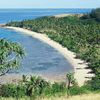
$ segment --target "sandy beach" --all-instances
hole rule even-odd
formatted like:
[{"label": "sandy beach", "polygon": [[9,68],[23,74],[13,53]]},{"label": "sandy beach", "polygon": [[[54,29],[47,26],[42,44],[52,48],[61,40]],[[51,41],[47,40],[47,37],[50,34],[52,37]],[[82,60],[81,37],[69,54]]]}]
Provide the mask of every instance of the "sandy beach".
[{"label": "sandy beach", "polygon": [[74,16],[81,17],[85,14],[57,14],[59,15],[54,15],[55,18],[60,18],[70,16]]},{"label": "sandy beach", "polygon": [[74,58],[76,57],[76,54],[70,51],[66,48],[62,46],[58,43],[54,41],[49,38],[48,37],[47,35],[39,33],[34,32],[29,30],[16,27],[7,27],[5,28],[13,29],[13,30],[21,32],[21,33],[29,35],[33,37],[34,38],[38,39],[43,42],[47,43],[49,45],[54,48],[63,55],[66,59],[67,60],[71,63],[74,68],[75,74],[75,78],[77,81],[80,87],[81,86],[83,85],[85,81],[89,80],[90,78],[94,76],[95,75],[88,73],[91,72],[91,69],[86,69],[87,66],[88,68],[87,62],[86,64],[83,60],[79,59]]}]

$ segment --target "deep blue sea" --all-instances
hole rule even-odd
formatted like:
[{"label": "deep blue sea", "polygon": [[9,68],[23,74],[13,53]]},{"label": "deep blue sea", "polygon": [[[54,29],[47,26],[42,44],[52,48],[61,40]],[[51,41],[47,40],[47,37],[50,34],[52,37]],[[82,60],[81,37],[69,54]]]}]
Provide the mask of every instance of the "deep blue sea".
[{"label": "deep blue sea", "polygon": [[12,21],[19,21],[27,19],[33,19],[44,16],[48,16],[60,14],[66,14],[64,13],[73,14],[83,14],[84,12],[84,14],[88,13],[93,9],[0,9],[0,23],[6,23]]},{"label": "deep blue sea", "polygon": [[[22,74],[28,74],[45,75],[43,76],[48,77],[55,78],[53,77],[63,76],[61,75],[65,74],[70,71],[73,71],[73,68],[71,64],[67,61],[66,60],[59,52],[50,46],[45,43],[42,42],[36,39],[31,37],[31,36],[23,34],[20,32],[16,32],[16,31],[4,28],[0,28],[0,38],[4,38],[8,40],[20,43],[25,50],[26,54],[26,57],[22,60],[22,64],[21,64],[19,69],[16,71],[14,70],[9,73],[10,74],[14,73],[15,74],[17,75]],[[27,19],[33,19],[44,16],[48,16],[67,13],[69,14],[70,12],[71,14],[73,13],[77,14],[81,13],[88,13],[92,10],[90,9],[7,9],[4,9],[0,10],[0,23],[6,23],[12,21],[19,21]]]}]

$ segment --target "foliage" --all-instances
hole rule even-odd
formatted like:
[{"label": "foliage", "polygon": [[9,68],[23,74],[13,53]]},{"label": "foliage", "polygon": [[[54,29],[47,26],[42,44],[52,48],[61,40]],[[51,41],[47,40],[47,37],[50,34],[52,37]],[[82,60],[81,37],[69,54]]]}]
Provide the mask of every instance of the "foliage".
[{"label": "foliage", "polygon": [[74,86],[72,87],[71,87],[69,91],[71,96],[73,95],[77,95],[86,94],[90,92],[91,91],[87,88],[83,86],[82,87]]},{"label": "foliage", "polygon": [[11,70],[11,69],[16,68],[18,67],[19,63],[20,60],[18,60],[24,56],[24,51],[20,45],[16,43],[11,42],[4,39],[0,39],[0,76],[4,75]]},{"label": "foliage", "polygon": [[100,21],[100,8],[93,10],[92,11],[90,14],[91,18],[94,18],[98,21]]},{"label": "foliage", "polygon": [[[0,96],[5,97],[21,97],[25,96],[34,97],[34,98],[43,96],[46,97],[56,96],[59,95],[59,96],[64,95],[68,92],[65,91],[67,91],[66,84],[64,83],[56,83],[52,84],[44,80],[40,77],[30,76],[32,77],[30,77],[23,76],[24,80],[23,79],[20,83],[16,84],[5,84],[0,86]],[[24,78],[26,77],[26,79]]]},{"label": "foliage", "polygon": [[75,78],[74,77],[74,73],[67,73],[66,77],[67,81],[67,85],[68,83],[67,87],[69,90],[71,86],[77,86],[77,83]]},{"label": "foliage", "polygon": [[96,20],[100,22],[100,8],[96,8],[98,9],[93,9],[90,14],[89,14],[82,16],[82,19],[92,19]]},{"label": "foliage", "polygon": [[100,75],[97,75],[93,78],[92,79],[90,82],[90,84],[92,88],[91,90],[94,91],[100,91]]},{"label": "foliage", "polygon": [[26,95],[25,92],[25,87],[21,85],[7,84],[3,85],[1,85],[0,90],[0,95],[3,97],[22,97]]},{"label": "foliage", "polygon": [[57,93],[59,93],[59,95],[63,95],[66,94],[67,88],[66,89],[66,84],[64,83],[54,83],[52,86],[52,95],[56,96]]},{"label": "foliage", "polygon": [[40,77],[30,76],[31,77],[23,76],[24,79],[19,83],[17,84],[5,84],[0,86],[0,96],[3,97],[13,97],[18,99],[19,98],[26,97],[35,98],[33,99],[40,98],[49,97],[60,96],[58,97],[68,95],[68,96],[71,95],[69,96],[75,95],[79,95],[89,93],[93,90],[90,89],[92,88],[86,85],[85,85],[81,87],[76,86],[78,85],[70,86],[69,90],[66,86],[66,83],[65,82],[61,83],[57,83],[57,82],[51,84],[51,83],[44,80]]},{"label": "foliage", "polygon": [[32,96],[33,95],[37,96],[38,94],[38,96],[42,94],[43,89],[47,86],[49,86],[49,83],[44,80],[40,77],[31,76],[28,82],[28,79],[26,82],[25,80],[25,85],[27,93],[28,96]]},{"label": "foliage", "polygon": [[62,94],[66,93],[66,88],[64,84],[65,83],[60,83],[62,84],[58,83],[50,84],[50,83],[44,80],[40,77],[31,76],[30,79],[28,76],[25,81],[25,75],[24,78],[23,84],[24,84],[26,88],[26,92],[27,96],[36,96],[34,97],[39,96],[52,96],[60,94]]}]

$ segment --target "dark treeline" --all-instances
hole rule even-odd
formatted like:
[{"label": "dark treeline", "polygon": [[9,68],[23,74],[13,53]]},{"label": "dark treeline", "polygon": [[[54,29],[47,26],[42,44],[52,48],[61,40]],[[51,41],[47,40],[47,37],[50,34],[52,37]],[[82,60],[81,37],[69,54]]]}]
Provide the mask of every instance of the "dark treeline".
[{"label": "dark treeline", "polygon": [[95,74],[95,77],[90,81],[86,83],[94,90],[100,90],[100,9],[95,9],[97,10],[93,10],[90,14],[84,15],[83,16],[79,18],[77,15],[64,17],[63,18],[49,17],[44,17],[33,20],[26,20],[19,22],[11,22],[6,25],[19,27],[23,28],[38,32],[41,32],[42,34],[46,34],[52,39],[56,41],[65,47],[66,47],[70,50],[76,53],[78,59],[79,58],[80,58],[87,62],[88,62],[89,68],[91,68]]}]

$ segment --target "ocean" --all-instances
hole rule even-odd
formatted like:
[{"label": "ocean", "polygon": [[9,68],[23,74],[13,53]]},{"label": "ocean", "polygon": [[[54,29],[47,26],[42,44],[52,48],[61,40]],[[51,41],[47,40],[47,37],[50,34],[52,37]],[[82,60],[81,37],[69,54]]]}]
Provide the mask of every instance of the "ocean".
[{"label": "ocean", "polygon": [[92,9],[0,9],[0,23],[2,24],[13,21],[18,21],[30,19],[33,19],[44,16],[50,16],[60,14],[66,14],[64,13],[71,14],[85,14],[89,13]]}]

